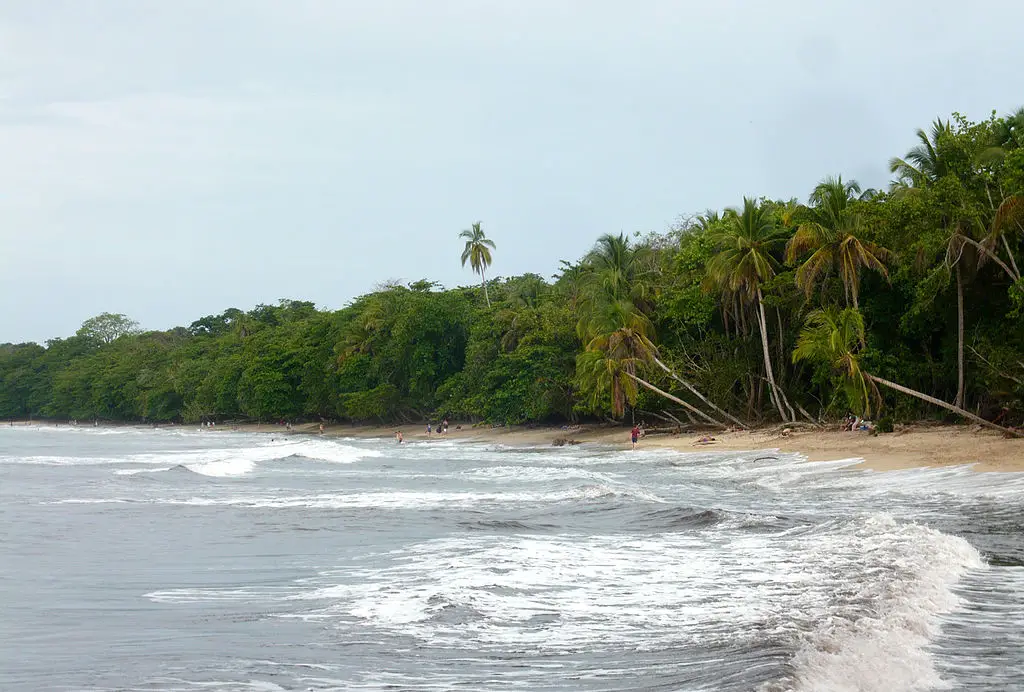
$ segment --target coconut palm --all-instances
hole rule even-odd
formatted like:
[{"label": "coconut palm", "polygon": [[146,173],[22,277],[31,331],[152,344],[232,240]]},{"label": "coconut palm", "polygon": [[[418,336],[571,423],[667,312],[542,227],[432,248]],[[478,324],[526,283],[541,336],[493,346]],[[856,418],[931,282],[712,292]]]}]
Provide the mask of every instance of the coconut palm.
[{"label": "coconut palm", "polygon": [[864,325],[862,315],[855,309],[849,307],[842,310],[833,307],[813,311],[809,314],[792,356],[794,361],[808,361],[826,363],[843,376],[850,403],[866,416],[871,415],[873,401],[880,407],[881,401],[876,385],[884,386],[943,408],[986,427],[1019,436],[1024,434],[1008,429],[986,420],[957,406],[866,372],[861,365],[858,349],[864,342]]},{"label": "coconut palm", "polygon": [[585,351],[577,360],[577,373],[585,380],[592,395],[592,405],[596,406],[605,391],[611,395],[612,415],[620,418],[624,413],[626,404],[635,405],[638,384],[675,402],[709,422],[724,428],[724,424],[690,404],[656,387],[641,376],[648,365],[654,363],[667,371],[672,372],[657,357],[657,349],[653,341],[653,328],[649,319],[628,300],[606,302],[585,324],[589,332],[580,334],[585,343]]},{"label": "coconut palm", "polygon": [[952,134],[951,121],[942,121],[940,117],[934,121],[930,133],[926,133],[921,128],[915,132],[920,143],[907,152],[904,158],[893,157],[889,162],[890,171],[898,176],[898,186],[909,187],[924,187],[938,180],[949,172],[949,166],[941,148],[943,138]]},{"label": "coconut palm", "polygon": [[584,260],[585,264],[593,271],[594,275],[591,285],[598,293],[590,298],[601,300],[617,300],[628,299],[642,309],[648,307],[646,304],[653,286],[651,281],[654,273],[653,256],[649,248],[643,245],[633,245],[625,234],[614,235],[606,234],[599,237],[594,247]]},{"label": "coconut palm", "polygon": [[465,246],[461,256],[461,260],[463,267],[469,262],[473,271],[481,275],[481,280],[487,306],[490,307],[485,276],[485,270],[492,262],[491,250],[496,249],[495,243],[486,237],[481,227],[481,222],[475,222],[472,227],[461,232],[459,237],[466,240]]},{"label": "coconut palm", "polygon": [[855,351],[864,341],[864,328],[862,316],[856,309],[848,308],[842,310],[832,306],[815,310],[808,314],[804,328],[799,336],[792,357],[794,362],[806,361],[825,362],[844,377],[844,390],[851,405],[865,417],[872,415],[874,402],[876,410],[880,403],[880,397],[877,388],[861,369],[859,359]]},{"label": "coconut palm", "polygon": [[[912,148],[903,159],[897,158],[890,159],[890,171],[898,175],[898,181],[892,186],[895,194],[919,193],[922,188],[928,188],[951,173],[950,158],[950,148],[947,143],[953,135],[951,122],[935,119],[929,135],[919,128],[916,134],[920,144]],[[957,405],[963,405],[965,398],[964,324],[964,266],[978,263],[973,249],[985,250],[971,235],[971,225],[961,220],[947,218],[942,222],[947,232],[944,265],[936,270],[955,277],[957,296],[957,321],[958,343],[957,356],[958,382],[956,400]]]},{"label": "coconut palm", "polygon": [[858,301],[861,273],[864,268],[876,270],[888,280],[886,264],[892,256],[887,249],[860,237],[863,225],[860,217],[852,208],[852,203],[860,193],[860,188],[856,181],[844,182],[841,176],[833,177],[829,176],[816,186],[809,199],[810,205],[800,209],[805,220],[799,224],[794,235],[787,244],[787,261],[792,263],[808,252],[813,253],[798,267],[795,278],[797,284],[809,298],[820,281],[831,271],[836,271],[842,281],[847,306],[859,307]]},{"label": "coconut palm", "polygon": [[756,303],[766,373],[773,399],[783,420],[795,420],[795,415],[780,387],[776,383],[770,354],[762,287],[775,276],[778,264],[771,252],[784,240],[784,234],[771,210],[752,199],[744,198],[742,209],[727,209],[725,222],[714,229],[711,238],[720,249],[708,264],[705,290],[734,293],[747,303]]}]

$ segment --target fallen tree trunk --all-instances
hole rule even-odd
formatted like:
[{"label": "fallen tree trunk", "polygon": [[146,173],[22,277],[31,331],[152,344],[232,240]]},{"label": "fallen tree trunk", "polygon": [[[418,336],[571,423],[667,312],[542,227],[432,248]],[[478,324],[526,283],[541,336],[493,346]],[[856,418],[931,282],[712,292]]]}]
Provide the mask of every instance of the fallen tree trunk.
[{"label": "fallen tree trunk", "polygon": [[723,429],[728,429],[728,426],[712,417],[681,399],[662,390],[650,383],[630,373],[626,373],[627,375],[646,388],[678,404],[711,423]]},{"label": "fallen tree trunk", "polygon": [[745,430],[748,427],[738,419],[716,405],[708,399],[691,384],[679,376],[670,368],[658,358],[654,356],[653,361],[671,377],[681,384],[712,409],[724,416]]},{"label": "fallen tree trunk", "polygon": [[948,410],[985,427],[1016,437],[1024,437],[1024,433],[995,424],[963,409],[936,398],[868,373],[863,373],[868,379],[874,382]]}]

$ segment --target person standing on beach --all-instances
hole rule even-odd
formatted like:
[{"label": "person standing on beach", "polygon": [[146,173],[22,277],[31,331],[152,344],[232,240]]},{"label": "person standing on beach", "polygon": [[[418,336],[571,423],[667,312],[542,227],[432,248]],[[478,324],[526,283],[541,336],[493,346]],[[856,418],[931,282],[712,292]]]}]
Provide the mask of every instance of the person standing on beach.
[{"label": "person standing on beach", "polygon": [[640,435],[640,431],[638,427],[634,425],[631,431],[631,435],[632,449],[636,450],[635,449]]},{"label": "person standing on beach", "polygon": [[430,422],[428,422],[426,428],[426,434],[428,438],[430,437],[432,430],[432,426]]}]

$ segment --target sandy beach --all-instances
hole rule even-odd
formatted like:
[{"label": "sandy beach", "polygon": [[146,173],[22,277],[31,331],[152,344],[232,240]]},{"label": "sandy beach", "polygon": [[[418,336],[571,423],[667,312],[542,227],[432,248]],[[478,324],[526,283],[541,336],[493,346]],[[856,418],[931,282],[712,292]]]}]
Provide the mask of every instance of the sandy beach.
[{"label": "sandy beach", "polygon": [[[797,427],[784,436],[779,428],[771,428],[713,434],[715,442],[699,444],[695,433],[648,435],[641,439],[639,448],[668,448],[683,452],[776,450],[805,455],[810,462],[831,461],[859,458],[863,467],[877,472],[922,467],[941,467],[971,464],[976,471],[1024,472],[1024,438],[1008,439],[997,433],[974,426],[913,425],[900,427],[892,433],[873,436],[865,432],[840,431],[834,427],[822,429]],[[447,439],[518,445],[591,444],[629,446],[629,428],[595,424],[561,427],[476,427],[452,422]],[[407,425],[394,427],[339,425],[325,426],[325,436],[391,438],[399,430],[407,441],[440,440],[437,434],[427,437],[425,427]],[[266,424],[217,427],[221,431],[239,430],[288,434],[280,425]],[[317,423],[294,425],[292,434],[316,434],[320,430]]]}]

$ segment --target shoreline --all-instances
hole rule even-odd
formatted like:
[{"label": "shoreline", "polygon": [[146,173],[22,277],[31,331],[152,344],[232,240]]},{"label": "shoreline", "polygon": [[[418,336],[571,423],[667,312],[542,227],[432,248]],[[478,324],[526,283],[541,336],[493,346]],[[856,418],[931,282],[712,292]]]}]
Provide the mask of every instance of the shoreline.
[{"label": "shoreline", "polygon": [[[864,432],[850,432],[833,429],[797,429],[784,436],[777,428],[714,433],[715,442],[697,445],[698,434],[652,434],[640,439],[637,449],[667,449],[687,453],[777,450],[781,452],[803,454],[810,463],[862,459],[855,467],[880,472],[920,468],[940,468],[972,464],[972,470],[983,472],[1024,472],[1024,440],[1003,438],[1000,434],[973,426],[905,426],[896,432],[874,436]],[[629,428],[598,424],[560,427],[551,426],[471,427],[463,423],[460,431],[453,422],[445,439],[510,445],[551,446],[558,440],[574,445],[606,445],[630,449]],[[334,425],[325,427],[324,436],[389,439],[400,430],[406,441],[428,441],[424,427],[407,425],[393,427],[375,426]],[[317,424],[294,426],[292,434],[317,434]],[[257,432],[283,432],[279,426],[263,425]],[[435,433],[429,439],[441,439]]]},{"label": "shoreline", "polygon": [[[1024,472],[1024,438],[1009,439],[978,426],[954,425],[907,425],[892,433],[873,436],[865,432],[853,432],[830,429],[796,428],[784,435],[779,427],[716,433],[711,444],[697,444],[697,433],[647,435],[640,440],[637,449],[667,449],[687,453],[776,450],[804,455],[810,463],[862,459],[855,467],[880,472],[918,468],[943,468],[971,464],[973,470],[981,472]],[[561,427],[549,426],[474,427],[465,423],[452,422],[444,439],[511,445],[551,446],[558,440],[571,445],[603,445],[629,449],[629,428],[600,424],[588,424]],[[324,436],[376,439],[390,439],[400,430],[407,442],[442,439],[435,433],[428,438],[423,427],[416,425],[392,426],[334,424],[325,426]],[[285,435],[318,435],[319,423],[297,424],[289,431],[279,424],[238,423],[215,426],[210,433],[251,432]],[[99,427],[188,428],[192,425],[114,424],[99,425]],[[52,421],[16,421],[14,425],[53,425]],[[94,427],[83,422],[79,427]]]}]

